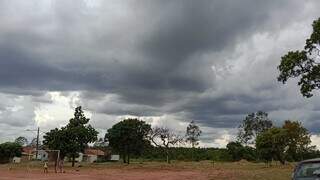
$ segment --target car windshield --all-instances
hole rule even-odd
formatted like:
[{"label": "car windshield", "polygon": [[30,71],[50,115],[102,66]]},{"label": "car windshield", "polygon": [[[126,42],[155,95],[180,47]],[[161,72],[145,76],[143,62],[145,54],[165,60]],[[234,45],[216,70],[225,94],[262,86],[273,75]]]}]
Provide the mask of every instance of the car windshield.
[{"label": "car windshield", "polygon": [[296,173],[296,177],[301,178],[313,177],[319,175],[320,175],[320,162],[314,162],[310,163],[307,163],[301,164]]}]

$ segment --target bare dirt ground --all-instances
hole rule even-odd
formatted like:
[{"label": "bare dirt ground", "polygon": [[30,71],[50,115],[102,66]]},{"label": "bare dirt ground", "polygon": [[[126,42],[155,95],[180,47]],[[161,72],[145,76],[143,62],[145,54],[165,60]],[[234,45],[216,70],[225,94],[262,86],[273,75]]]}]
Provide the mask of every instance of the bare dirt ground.
[{"label": "bare dirt ground", "polygon": [[50,172],[47,174],[42,173],[40,169],[38,170],[34,170],[27,172],[20,170],[3,170],[3,168],[0,172],[0,180],[16,180],[29,179],[50,180],[54,180],[58,179],[65,180],[89,180],[87,179],[100,180],[104,179],[113,180],[150,180],[148,179],[157,180],[176,180],[180,179],[191,180],[204,180],[208,179],[208,175],[202,172],[198,171],[188,171],[166,170],[145,170],[141,169],[135,170],[121,170],[115,169],[93,170],[79,170],[81,171],[69,170],[64,173],[58,173]]},{"label": "bare dirt ground", "polygon": [[49,167],[49,173],[45,174],[39,164],[30,166],[23,165],[4,165],[0,166],[0,180],[18,180],[22,179],[55,180],[85,180],[89,179],[96,180],[161,180],[218,180],[222,179],[227,180],[242,180],[244,179],[249,180],[253,179],[270,180],[279,180],[290,179],[290,174],[292,170],[292,166],[280,166],[276,165],[272,167],[267,167],[263,164],[253,163],[215,163],[214,168],[210,162],[179,162],[169,165],[157,162],[148,162],[141,164],[132,164],[128,165],[120,164],[101,164],[85,165],[80,168],[72,168],[69,166],[65,167],[66,173],[54,173],[53,169]]}]

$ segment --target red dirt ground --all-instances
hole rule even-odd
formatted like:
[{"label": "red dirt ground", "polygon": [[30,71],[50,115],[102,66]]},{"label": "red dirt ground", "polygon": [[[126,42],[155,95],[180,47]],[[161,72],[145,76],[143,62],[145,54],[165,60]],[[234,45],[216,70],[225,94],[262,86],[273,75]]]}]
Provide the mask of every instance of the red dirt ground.
[{"label": "red dirt ground", "polygon": [[64,180],[86,180],[90,179],[95,180],[101,180],[105,179],[112,180],[169,180],[205,180],[210,178],[207,173],[199,171],[187,170],[175,170],[153,169],[111,169],[85,169],[78,171],[73,170],[69,170],[65,173],[58,173],[50,172],[47,174],[42,173],[40,169],[36,170],[25,171],[21,170],[16,170],[0,169],[0,180],[20,180],[24,179],[51,180],[57,180],[55,179]]}]

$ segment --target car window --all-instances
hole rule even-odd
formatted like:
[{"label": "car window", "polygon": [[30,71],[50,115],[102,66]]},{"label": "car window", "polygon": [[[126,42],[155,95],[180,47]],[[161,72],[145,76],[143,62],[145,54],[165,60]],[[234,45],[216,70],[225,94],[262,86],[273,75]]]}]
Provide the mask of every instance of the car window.
[{"label": "car window", "polygon": [[320,162],[315,162],[317,163],[307,163],[301,164],[297,171],[296,172],[296,177],[301,177],[299,178],[308,177],[313,177],[317,175],[315,174],[319,174],[320,176]]}]

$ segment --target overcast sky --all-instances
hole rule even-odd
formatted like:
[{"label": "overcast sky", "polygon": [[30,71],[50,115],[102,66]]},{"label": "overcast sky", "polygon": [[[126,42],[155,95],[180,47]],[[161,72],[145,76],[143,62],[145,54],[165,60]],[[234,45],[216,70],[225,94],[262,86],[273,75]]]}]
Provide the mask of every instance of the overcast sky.
[{"label": "overcast sky", "polygon": [[313,144],[320,145],[320,94],[316,92],[314,97],[307,99],[301,96],[295,79],[284,85],[275,80],[278,74],[277,67],[281,58],[287,51],[303,48],[306,39],[310,35],[312,22],[319,17],[320,0],[276,0],[272,1],[260,0],[167,0],[135,0],[31,0],[27,1],[9,0],[1,0],[0,5],[0,142],[11,140],[19,136],[33,137],[34,133],[25,130],[40,127],[43,132],[66,124],[73,115],[74,108],[79,105],[83,106],[87,116],[91,118],[91,124],[101,132],[100,136],[115,123],[126,117],[140,117],[155,126],[166,126],[183,134],[188,123],[193,120],[202,128],[201,146],[224,147],[228,141],[234,139],[239,125],[248,113],[260,110],[267,112],[272,120],[278,125],[288,119],[301,121],[313,135]]}]

